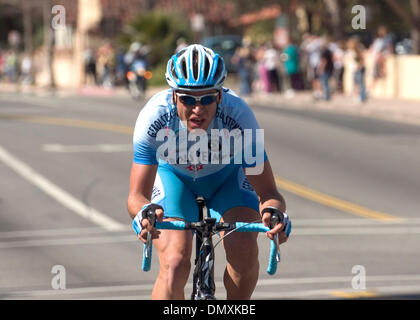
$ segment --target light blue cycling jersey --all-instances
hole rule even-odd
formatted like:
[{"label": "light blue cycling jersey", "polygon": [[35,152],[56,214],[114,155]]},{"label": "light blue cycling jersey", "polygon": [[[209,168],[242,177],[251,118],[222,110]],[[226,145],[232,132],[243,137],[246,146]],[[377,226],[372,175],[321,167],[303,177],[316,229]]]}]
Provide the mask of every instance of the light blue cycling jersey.
[{"label": "light blue cycling jersey", "polygon": [[[216,114],[206,131],[207,139],[207,154],[202,152],[204,148],[198,149],[200,139],[191,139],[185,126],[178,117],[176,107],[172,101],[172,88],[160,92],[153,96],[139,114],[135,127],[133,139],[134,149],[134,162],[140,164],[156,164],[168,166],[179,176],[192,178],[196,180],[210,175],[226,173],[226,167],[240,165],[245,168],[254,167],[261,164],[267,160],[260,128],[252,111],[248,105],[230,89],[223,89],[222,98],[217,108]],[[228,139],[230,148],[228,153],[222,151],[222,143],[214,133],[220,132],[220,137],[225,136],[232,132],[241,133],[242,144],[241,148],[236,148],[234,138]],[[166,143],[174,148],[173,157],[169,157],[169,151],[164,152],[159,149],[168,140],[169,133],[174,133],[176,143]],[[197,154],[197,159],[193,161],[190,156],[193,147]],[[212,153],[212,150],[220,150],[218,154]],[[211,145],[216,142],[216,147],[212,149]],[[162,135],[166,135],[166,139],[162,139]],[[234,157],[242,153],[239,157]],[[250,152],[253,157],[249,156]]]},{"label": "light blue cycling jersey", "polygon": [[[198,208],[195,199],[198,194],[206,199],[210,215],[219,221],[225,212],[234,207],[248,207],[258,212],[259,208],[258,196],[247,179],[244,170],[254,168],[266,161],[263,141],[258,141],[256,131],[260,129],[253,113],[247,104],[229,89],[223,89],[222,99],[217,108],[217,112],[208,129],[196,140],[207,139],[207,146],[201,145],[203,148],[194,149],[197,143],[194,139],[190,141],[186,127],[179,119],[176,111],[176,107],[172,102],[172,88],[161,92],[152,97],[140,113],[136,123],[133,140],[134,144],[134,162],[138,164],[159,164],[153,188],[151,202],[161,205],[164,209],[166,218],[179,218],[190,222],[198,221]],[[236,131],[242,134],[247,131],[251,133],[251,140],[243,138],[242,149],[236,150],[234,138],[229,138],[230,146],[227,152],[212,153],[212,148],[216,144],[215,150],[223,148],[222,138]],[[250,147],[253,154],[258,156],[245,159],[246,147]],[[196,152],[203,153],[196,159],[189,157],[191,149],[193,156]],[[160,149],[165,143],[169,146],[167,155]],[[212,136],[212,130],[221,133],[221,137],[217,136]],[[235,161],[238,154],[242,155],[241,162]],[[169,147],[173,150],[173,157],[169,157]],[[168,143],[170,136],[175,139]],[[166,136],[162,139],[161,135]]]}]

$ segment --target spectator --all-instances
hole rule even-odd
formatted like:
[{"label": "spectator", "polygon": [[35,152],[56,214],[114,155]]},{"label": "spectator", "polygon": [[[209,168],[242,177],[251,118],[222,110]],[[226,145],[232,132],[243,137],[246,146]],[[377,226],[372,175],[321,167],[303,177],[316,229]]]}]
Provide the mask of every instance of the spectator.
[{"label": "spectator", "polygon": [[120,47],[116,55],[116,80],[118,84],[125,84],[126,80],[126,74],[128,71],[127,65],[125,63],[124,59],[125,53],[123,49],[123,48]]},{"label": "spectator", "polygon": [[265,93],[271,92],[270,91],[270,83],[268,74],[268,70],[266,69],[264,61],[265,49],[264,45],[260,45],[256,53],[257,70],[258,74],[258,89]]},{"label": "spectator", "polygon": [[113,87],[113,80],[112,73],[114,65],[114,53],[111,43],[107,42],[97,50],[97,70],[100,76],[100,84],[105,87]]},{"label": "spectator", "polygon": [[280,91],[280,81],[278,71],[277,69],[278,65],[279,57],[277,53],[277,51],[274,47],[272,43],[268,43],[266,49],[264,56],[264,64],[266,69],[267,69],[270,86],[270,92],[276,92]]},{"label": "spectator", "polygon": [[373,80],[370,87],[370,91],[372,92],[376,86],[379,79],[386,77],[386,58],[389,53],[393,52],[392,43],[392,36],[388,32],[386,26],[380,26],[377,32],[377,36],[374,40],[370,48],[371,53],[373,61]]},{"label": "spectator", "polygon": [[3,53],[0,49],[0,81],[2,80],[3,76],[3,61],[4,61],[3,57]]},{"label": "spectator", "polygon": [[333,54],[334,70],[335,88],[337,92],[343,92],[343,87],[344,65],[344,58],[345,48],[344,41],[341,40],[331,46],[330,47]]},{"label": "spectator", "polygon": [[91,84],[96,85],[97,81],[96,60],[92,49],[87,49],[84,53],[85,74],[85,79],[84,83],[89,85]]},{"label": "spectator", "polygon": [[329,80],[334,70],[334,66],[332,54],[328,47],[328,43],[324,40],[321,47],[321,53],[320,62],[317,70],[321,83],[324,95],[324,99],[328,102],[331,98],[331,92],[329,82]]},{"label": "spectator", "polygon": [[233,57],[232,58],[232,63],[236,64],[238,68],[238,73],[240,81],[240,93],[243,95],[250,95],[252,92],[253,70],[254,62],[254,58],[251,45],[248,41],[244,41],[243,46],[237,48]]},{"label": "spectator", "polygon": [[320,63],[321,55],[321,44],[322,40],[318,37],[314,35],[308,35],[303,48],[307,52],[308,60],[308,78],[312,85],[313,95],[314,99],[317,100],[321,98],[322,96],[321,86],[318,72],[318,68]]},{"label": "spectator", "polygon": [[6,55],[5,61],[6,65],[6,72],[8,80],[11,83],[15,83],[17,79],[17,56],[15,52],[11,50],[10,49]]},{"label": "spectator", "polygon": [[303,89],[303,84],[299,72],[299,54],[297,48],[291,41],[285,48],[281,56],[282,60],[284,63],[285,71],[287,78],[287,84],[288,88],[286,91],[286,96],[291,97],[294,95],[294,90],[299,90]]},{"label": "spectator", "polygon": [[367,100],[367,96],[365,82],[365,73],[366,67],[365,69],[364,52],[364,48],[362,44],[357,37],[353,37],[347,42],[348,51],[347,53],[353,61],[354,69],[353,73],[354,89],[355,92],[358,96],[358,101],[363,103]]},{"label": "spectator", "polygon": [[21,83],[25,85],[32,84],[33,80],[32,79],[32,60],[30,56],[29,55],[25,55],[22,60],[21,65]]}]

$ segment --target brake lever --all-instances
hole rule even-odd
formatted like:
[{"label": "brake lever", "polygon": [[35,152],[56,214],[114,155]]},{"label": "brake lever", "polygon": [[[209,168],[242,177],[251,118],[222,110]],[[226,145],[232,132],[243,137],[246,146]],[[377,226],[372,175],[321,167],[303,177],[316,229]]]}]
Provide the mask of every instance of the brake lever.
[{"label": "brake lever", "polygon": [[275,242],[276,254],[276,261],[279,262],[281,261],[280,248],[278,236],[278,234],[276,234],[273,241]]},{"label": "brake lever", "polygon": [[[273,212],[275,213],[272,213],[270,221],[270,229],[274,228],[277,224],[282,223],[283,223],[284,218],[283,214],[280,218],[280,216],[277,212]],[[274,236],[274,241],[276,252],[276,258],[277,262],[280,262],[281,260],[280,248],[278,235],[277,232]]]},{"label": "brake lever", "polygon": [[[151,254],[151,250],[152,240],[152,236],[151,232],[148,232],[147,235],[146,245],[145,252],[145,257],[148,259]],[[152,225],[154,228],[155,226],[156,220],[156,216],[154,210],[150,210],[147,214],[147,218]]]}]

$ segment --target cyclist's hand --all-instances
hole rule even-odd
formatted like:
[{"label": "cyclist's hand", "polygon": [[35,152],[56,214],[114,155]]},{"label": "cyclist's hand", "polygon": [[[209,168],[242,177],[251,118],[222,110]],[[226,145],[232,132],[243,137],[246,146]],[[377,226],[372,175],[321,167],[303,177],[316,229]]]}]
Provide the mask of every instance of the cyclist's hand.
[{"label": "cyclist's hand", "polygon": [[[277,233],[278,235],[279,244],[286,242],[288,239],[288,235],[286,232],[288,228],[286,227],[289,227],[285,224],[290,222],[289,218],[285,214],[286,219],[283,223],[279,223],[272,227],[266,234],[269,239],[274,240],[274,237]],[[284,214],[275,208],[267,208],[268,209],[267,211],[263,213],[262,220],[263,224],[268,227],[270,226],[271,220],[272,212],[277,211],[281,214]],[[290,232],[290,230],[287,231]]]},{"label": "cyclist's hand", "polygon": [[[164,214],[163,208],[159,205],[155,204],[150,204],[143,207],[142,213],[141,226],[142,231],[138,234],[138,238],[143,242],[146,243],[147,239],[147,235],[150,231],[153,240],[159,237],[160,231],[157,231],[154,227],[154,219],[156,219],[162,223]],[[150,216],[151,211],[153,214],[153,216]]]},{"label": "cyclist's hand", "polygon": [[152,236],[152,239],[155,239],[159,237],[160,231],[156,230],[153,226],[148,219],[142,219],[141,223],[142,229],[142,230],[138,236],[139,240],[140,240],[144,243],[146,243],[147,239],[147,234],[150,232]]}]

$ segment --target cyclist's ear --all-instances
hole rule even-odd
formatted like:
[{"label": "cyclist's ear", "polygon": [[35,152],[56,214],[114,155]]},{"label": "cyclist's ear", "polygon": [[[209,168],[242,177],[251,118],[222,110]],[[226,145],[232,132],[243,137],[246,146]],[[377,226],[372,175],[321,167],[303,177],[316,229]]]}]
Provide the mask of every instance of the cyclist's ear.
[{"label": "cyclist's ear", "polygon": [[172,92],[172,101],[175,106],[176,104],[176,95],[174,89]]},{"label": "cyclist's ear", "polygon": [[220,103],[222,99],[222,95],[223,89],[220,89],[219,92],[217,103],[218,105]]}]

